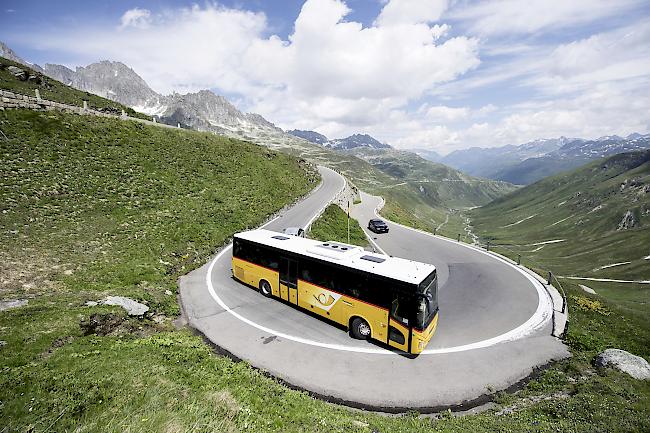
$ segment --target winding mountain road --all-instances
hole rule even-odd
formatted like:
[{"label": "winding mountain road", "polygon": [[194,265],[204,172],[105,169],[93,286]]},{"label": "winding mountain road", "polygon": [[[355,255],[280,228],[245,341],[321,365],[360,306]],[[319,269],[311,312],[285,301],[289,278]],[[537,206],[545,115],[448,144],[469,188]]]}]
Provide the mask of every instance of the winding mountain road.
[{"label": "winding mountain road", "polygon": [[[440,317],[437,331],[424,353],[413,359],[378,344],[351,339],[344,330],[277,300],[267,298],[231,278],[231,245],[225,248],[207,264],[184,277],[180,281],[182,305],[189,324],[222,350],[236,358],[243,359],[292,385],[324,398],[353,406],[388,411],[415,409],[425,412],[448,407],[468,407],[485,400],[485,395],[509,387],[529,375],[535,368],[569,355],[563,344],[551,334],[552,303],[542,284],[521,269],[479,249],[387,222],[391,228],[389,234],[373,235],[375,245],[389,254],[434,264],[438,268],[440,277],[439,290]],[[345,185],[344,179],[334,171],[320,167],[323,183],[311,195],[267,224],[265,228],[279,231],[286,226],[308,226],[321,209],[331,201]],[[364,227],[374,214],[380,198],[363,194],[362,204],[353,207],[352,214]]]}]

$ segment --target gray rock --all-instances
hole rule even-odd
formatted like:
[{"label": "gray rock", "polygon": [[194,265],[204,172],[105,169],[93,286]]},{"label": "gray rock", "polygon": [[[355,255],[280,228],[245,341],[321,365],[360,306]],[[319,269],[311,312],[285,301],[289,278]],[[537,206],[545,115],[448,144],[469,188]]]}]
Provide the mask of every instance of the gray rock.
[{"label": "gray rock", "polygon": [[2,311],[13,308],[16,308],[24,306],[28,304],[28,300],[8,300],[6,301],[0,301],[0,311]]},{"label": "gray rock", "polygon": [[98,304],[98,302],[92,301],[88,301],[83,304],[86,306],[91,306],[89,307],[97,306]]},{"label": "gray rock", "polygon": [[6,69],[14,76],[22,81],[26,81],[28,77],[25,71],[15,66],[10,66]]},{"label": "gray rock", "polygon": [[591,288],[587,286],[580,284],[579,287],[584,291],[591,294],[596,294],[596,292]]},{"label": "gray rock", "polygon": [[621,221],[618,226],[617,231],[630,229],[636,226],[637,222],[635,218],[633,213],[629,210],[628,210],[623,217]]},{"label": "gray rock", "polygon": [[0,348],[6,346],[7,344],[7,342],[3,340],[0,340]]},{"label": "gray rock", "polygon": [[601,368],[608,367],[612,367],[628,374],[638,380],[650,380],[650,364],[643,358],[622,350],[616,349],[607,349],[596,357],[594,361],[594,365]]},{"label": "gray rock", "polygon": [[109,296],[100,302],[105,305],[110,305],[119,306],[125,309],[130,316],[141,316],[145,314],[149,309],[149,307],[136,301],[126,297],[118,296]]}]

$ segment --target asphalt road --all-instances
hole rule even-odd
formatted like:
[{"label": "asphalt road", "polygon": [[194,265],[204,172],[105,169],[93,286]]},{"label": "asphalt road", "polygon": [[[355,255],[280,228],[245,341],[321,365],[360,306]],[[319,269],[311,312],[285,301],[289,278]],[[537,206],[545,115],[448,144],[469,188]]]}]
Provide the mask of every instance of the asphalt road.
[{"label": "asphalt road", "polygon": [[[377,244],[389,254],[431,263],[438,267],[440,276],[440,319],[437,331],[425,353],[413,359],[374,343],[351,339],[344,330],[277,300],[265,298],[255,290],[231,279],[231,250],[228,246],[206,265],[182,278],[180,282],[182,303],[188,322],[221,349],[293,385],[325,398],[355,406],[384,410],[418,409],[424,411],[450,406],[468,406],[479,402],[483,395],[509,387],[530,374],[534,368],[567,356],[568,352],[559,340],[551,336],[551,308],[548,296],[542,286],[512,265],[479,250],[389,223],[390,234],[375,235]],[[275,231],[290,226],[306,226],[313,218],[344,186],[344,180],[332,170],[320,168],[323,181],[320,187],[304,200],[264,227]],[[363,203],[353,208],[353,215],[366,225],[380,199],[364,195]]]}]

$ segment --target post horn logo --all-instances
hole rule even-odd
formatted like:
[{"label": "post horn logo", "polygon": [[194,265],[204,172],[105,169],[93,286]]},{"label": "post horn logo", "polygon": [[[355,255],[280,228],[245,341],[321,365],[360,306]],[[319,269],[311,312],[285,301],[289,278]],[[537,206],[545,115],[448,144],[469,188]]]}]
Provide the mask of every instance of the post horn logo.
[{"label": "post horn logo", "polygon": [[317,295],[319,296],[313,295],[316,300],[322,305],[325,307],[328,307],[332,305],[336,300],[331,294],[328,295],[324,293],[321,293]]}]

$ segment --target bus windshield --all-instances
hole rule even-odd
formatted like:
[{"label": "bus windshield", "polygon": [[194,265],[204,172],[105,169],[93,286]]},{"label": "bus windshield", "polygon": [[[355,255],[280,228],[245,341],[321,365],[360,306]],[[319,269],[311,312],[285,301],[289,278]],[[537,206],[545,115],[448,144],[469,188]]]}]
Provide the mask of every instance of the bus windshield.
[{"label": "bus windshield", "polygon": [[438,309],[437,290],[437,274],[435,270],[418,286],[417,293],[417,308],[416,327],[420,329],[425,329],[430,323]]}]

